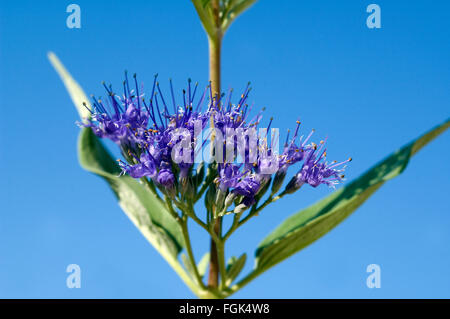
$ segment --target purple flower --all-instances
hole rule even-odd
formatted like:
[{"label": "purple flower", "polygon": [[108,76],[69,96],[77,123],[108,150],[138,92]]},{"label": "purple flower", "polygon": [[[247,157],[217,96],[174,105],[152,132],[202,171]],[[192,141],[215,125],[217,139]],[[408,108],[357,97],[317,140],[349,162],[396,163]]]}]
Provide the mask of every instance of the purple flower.
[{"label": "purple flower", "polygon": [[211,113],[213,118],[214,124],[214,128],[218,130],[225,136],[227,128],[235,129],[244,126],[247,118],[249,109],[248,104],[246,104],[250,90],[249,83],[240,98],[237,105],[233,105],[231,102],[233,90],[230,90],[225,100],[224,99],[224,95],[220,96],[212,97],[212,93],[210,93],[210,97],[213,102],[211,108]]},{"label": "purple flower", "polygon": [[318,156],[315,154],[320,152],[323,147],[324,142],[318,151],[317,146],[314,144],[312,149],[308,153],[302,166],[298,173],[294,177],[286,188],[290,192],[292,190],[296,190],[306,183],[314,187],[324,184],[329,186],[335,188],[335,185],[342,181],[344,177],[343,172],[345,167],[338,169],[342,165],[353,160],[350,158],[345,161],[339,163],[335,162],[329,163],[323,161],[326,157],[326,149]]},{"label": "purple flower", "polygon": [[[172,83],[170,80],[171,100],[174,114],[170,114],[169,107],[155,76],[150,97],[146,100],[140,90],[137,80],[134,74],[134,89],[130,89],[130,85],[126,72],[122,96],[115,94],[110,86],[104,85],[109,97],[104,101],[93,98],[93,108],[89,109],[91,117],[86,124],[79,124],[86,127],[90,127],[97,136],[109,139],[118,144],[125,155],[129,153],[129,158],[135,161],[128,164],[120,162],[123,171],[133,177],[140,178],[144,176],[152,177],[158,173],[159,179],[164,184],[170,183],[174,176],[169,174],[170,169],[163,167],[165,163],[171,163],[175,160],[171,158],[174,146],[182,140],[186,140],[190,144],[195,145],[195,138],[206,126],[210,117],[209,109],[205,112],[200,111],[208,91],[208,86],[204,91],[199,101],[194,104],[198,83],[193,88],[189,79],[187,90],[183,90],[183,99],[181,104],[177,104],[173,91]],[[185,150],[181,152],[174,152],[179,156],[183,154],[183,158],[189,158],[189,161],[176,162],[180,168],[180,178],[186,175],[193,162],[195,147],[190,150]],[[151,158],[151,166],[145,158],[141,158],[141,153]],[[178,135],[179,131],[186,132],[183,136]]]},{"label": "purple flower", "polygon": [[240,182],[237,183],[234,189],[234,192],[240,195],[246,196],[247,197],[252,198],[255,196],[259,189],[260,185],[260,183],[256,177],[251,175],[247,175],[247,176],[243,178]]},{"label": "purple flower", "polygon": [[127,164],[120,160],[119,160],[119,166],[122,168],[123,172],[128,174],[134,178],[141,178],[145,176],[154,177],[156,173],[156,168],[155,163],[151,155],[147,153],[143,153],[138,160],[135,156],[135,160],[139,163],[132,165]]},{"label": "purple flower", "polygon": [[127,76],[125,73],[124,92],[124,96],[120,97],[113,93],[112,88],[103,84],[108,94],[108,98],[104,101],[101,99],[96,99],[93,95],[93,109],[88,109],[91,113],[91,117],[86,124],[80,123],[81,126],[90,127],[96,135],[102,138],[107,138],[120,145],[129,145],[134,146],[135,143],[143,139],[147,135],[146,128],[148,124],[149,115],[144,108],[140,100],[143,97],[139,95],[138,85],[136,81],[136,91],[130,90]]},{"label": "purple flower", "polygon": [[157,177],[157,182],[165,187],[169,187],[174,185],[175,179],[174,175],[171,170],[171,169],[167,167],[160,170]]},{"label": "purple flower", "polygon": [[[285,172],[288,168],[288,167],[293,165],[298,162],[302,161],[308,148],[307,143],[314,132],[313,129],[300,146],[295,145],[295,141],[298,135],[299,127],[301,123],[297,119],[297,125],[292,141],[288,142],[289,138],[289,134],[287,136],[283,152],[280,157],[279,165],[280,171]],[[301,137],[299,142],[302,142],[303,137]]]},{"label": "purple flower", "polygon": [[[261,135],[258,127],[261,122],[263,110],[251,116],[251,108],[247,103],[250,90],[249,84],[235,104],[232,103],[232,90],[227,94],[213,96],[210,84],[202,93],[197,93],[198,87],[197,82],[193,87],[190,78],[180,101],[176,101],[171,80],[170,79],[170,97],[165,98],[155,75],[151,93],[146,98],[134,75],[134,89],[130,89],[130,85],[126,73],[122,95],[115,94],[110,86],[104,85],[108,95],[106,100],[94,98],[91,116],[87,123],[81,125],[92,129],[97,136],[109,139],[118,144],[127,162],[119,160],[119,165],[122,169],[122,174],[128,174],[134,178],[148,178],[156,189],[173,198],[180,191],[179,198],[188,198],[185,193],[188,185],[195,188],[204,183],[203,177],[191,176],[196,157],[202,149],[210,135],[205,137],[202,133],[211,120],[215,136],[213,145],[216,163],[212,165],[211,181],[217,176],[215,180],[218,189],[209,187],[216,193],[208,196],[215,198],[216,208],[224,209],[236,202],[240,212],[257,203],[255,198],[261,198],[268,189],[272,180],[271,196],[275,195],[282,187],[288,168],[299,163],[300,169],[286,186],[285,193],[292,193],[306,183],[314,187],[323,184],[333,187],[343,179],[343,165],[349,161],[328,163],[325,161],[326,153],[322,140],[320,149],[310,140],[315,130],[304,138],[299,136],[299,120],[291,139],[288,134],[280,155],[277,150],[278,144],[272,133],[268,144],[268,136],[273,118],[269,122],[265,134]],[[202,110],[204,104],[208,104],[206,110]]]},{"label": "purple flower", "polygon": [[226,191],[227,189],[236,187],[236,186],[243,175],[243,174],[240,170],[240,166],[228,163],[224,163],[226,164],[220,164],[219,167],[219,178],[218,176],[219,189],[223,191]]}]

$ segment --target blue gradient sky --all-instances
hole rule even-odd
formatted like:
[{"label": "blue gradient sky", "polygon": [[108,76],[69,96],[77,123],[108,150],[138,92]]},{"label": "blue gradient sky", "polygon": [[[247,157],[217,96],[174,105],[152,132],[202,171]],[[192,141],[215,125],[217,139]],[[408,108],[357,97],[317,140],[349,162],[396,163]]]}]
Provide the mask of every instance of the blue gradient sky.
[{"label": "blue gradient sky", "polygon": [[[88,93],[103,94],[102,79],[120,86],[124,69],[138,73],[143,83],[149,83],[154,73],[160,73],[161,80],[172,77],[180,89],[188,76],[206,86],[208,73],[206,38],[189,0],[167,1],[75,1],[82,9],[82,29],[76,30],[65,27],[67,1],[20,1],[0,2],[0,91],[2,115],[0,119],[1,210],[0,215],[0,298],[181,298],[193,296],[166,263],[138,232],[117,205],[111,191],[101,179],[82,170],[77,162],[76,143],[79,130],[75,124],[77,114],[61,82],[47,61],[46,52],[51,50],[56,53]],[[261,0],[232,26],[224,41],[223,88],[242,89],[250,79],[254,88],[249,100],[275,116],[274,126],[281,128],[294,127],[297,115],[302,119],[304,133],[315,127],[318,138],[329,136],[329,156],[334,159],[354,158],[346,175],[350,180],[394,150],[447,118],[450,112],[450,1],[376,1],[382,8],[382,29],[370,30],[365,26],[367,1],[289,1]],[[344,223],[320,240],[263,275],[234,296],[241,298],[411,298],[450,297],[450,174],[449,170],[450,136],[447,131],[415,157],[403,175],[388,183]],[[330,193],[327,188],[305,190],[273,205],[230,240],[228,256],[245,251],[252,257],[254,249],[265,235],[290,214]],[[65,268],[72,263],[80,265],[82,272],[82,289],[67,289]],[[381,289],[367,289],[366,284],[366,266],[373,263],[381,265]],[[200,230],[193,228],[197,259],[208,249],[208,242]],[[244,271],[253,266],[252,258]]]}]

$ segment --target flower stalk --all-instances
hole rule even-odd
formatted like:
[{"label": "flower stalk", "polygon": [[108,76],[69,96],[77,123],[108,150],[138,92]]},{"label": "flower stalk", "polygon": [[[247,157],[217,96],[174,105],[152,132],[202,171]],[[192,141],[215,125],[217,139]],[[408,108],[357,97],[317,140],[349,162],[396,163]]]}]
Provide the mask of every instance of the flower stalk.
[{"label": "flower stalk", "polygon": [[[219,0],[211,0],[212,15],[213,17],[212,22],[214,26],[212,34],[208,34],[209,54],[209,75],[211,88],[213,96],[220,96],[221,92],[221,59],[222,37],[222,32],[220,24],[220,5]],[[208,282],[208,286],[215,289],[219,286],[219,273],[221,273],[222,279],[224,270],[223,259],[224,249],[223,244],[211,238],[210,241],[210,261]],[[216,236],[220,238],[221,225],[222,221],[222,217],[213,218],[213,231]],[[214,121],[211,117],[211,128],[214,129]],[[215,206],[212,216],[214,216],[218,213]],[[215,137],[213,132],[212,141]]]}]

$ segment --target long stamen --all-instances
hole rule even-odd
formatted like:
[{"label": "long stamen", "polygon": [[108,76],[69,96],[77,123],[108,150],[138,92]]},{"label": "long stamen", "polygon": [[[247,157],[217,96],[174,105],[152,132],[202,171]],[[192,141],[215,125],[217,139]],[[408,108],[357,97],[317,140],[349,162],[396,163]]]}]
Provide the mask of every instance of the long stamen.
[{"label": "long stamen", "polygon": [[161,113],[158,102],[157,94],[155,91],[155,102],[157,110],[158,116],[160,120],[162,128],[163,126],[164,128],[164,123],[161,116]]},{"label": "long stamen", "polygon": [[135,83],[137,97],[138,109],[138,110],[139,115],[141,110],[140,103],[140,98],[139,89],[137,81],[137,76],[135,72],[133,76]]},{"label": "long stamen", "polygon": [[330,169],[331,169],[331,168],[339,166],[349,162],[352,161],[352,158],[350,158],[346,160],[339,163],[336,163],[330,166],[327,167]]},{"label": "long stamen", "polygon": [[315,128],[314,130],[313,128],[305,140],[303,141],[302,146],[303,147],[305,146],[307,142],[313,134],[315,132]]},{"label": "long stamen", "polygon": [[191,105],[193,101],[194,101],[198,85],[198,82],[196,82],[194,86],[194,90],[192,96]]},{"label": "long stamen", "polygon": [[157,88],[163,104],[164,106],[164,110],[165,124],[167,127],[167,118],[169,114],[169,113],[166,102],[165,101],[159,85],[159,83],[157,83]]},{"label": "long stamen", "polygon": [[173,105],[174,111],[174,114],[177,110],[175,99],[173,88],[172,79],[170,78],[169,80],[171,93]]},{"label": "long stamen", "polygon": [[82,104],[91,114],[95,114],[94,113],[88,106],[86,102],[83,102]]},{"label": "long stamen", "polygon": [[[206,95],[208,88],[208,86],[207,86],[204,91],[204,93],[203,93],[201,98],[198,103],[196,108],[196,112],[198,112],[200,108],[200,107],[202,104]],[[209,111],[209,110],[210,109],[206,110]]]},{"label": "long stamen", "polygon": [[131,96],[132,96],[129,86],[128,77],[128,73],[125,69],[125,85],[127,94],[127,98],[131,100]]},{"label": "long stamen", "polygon": [[287,130],[287,135],[286,140],[284,145],[286,149],[287,148],[290,134],[290,129]]},{"label": "long stamen", "polygon": [[188,82],[188,105],[191,106],[191,101],[192,103],[191,98],[191,80],[189,77]]}]

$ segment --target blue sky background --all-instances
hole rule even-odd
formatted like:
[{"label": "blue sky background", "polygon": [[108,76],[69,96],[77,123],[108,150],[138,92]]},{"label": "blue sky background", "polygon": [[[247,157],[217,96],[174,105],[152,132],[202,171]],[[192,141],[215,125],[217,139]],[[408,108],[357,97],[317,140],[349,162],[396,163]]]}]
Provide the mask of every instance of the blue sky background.
[{"label": "blue sky background", "polygon": [[[82,29],[67,29],[66,22],[68,1],[21,1],[0,1],[0,164],[2,171],[0,182],[0,298],[183,298],[194,296],[120,210],[111,191],[101,179],[80,169],[76,156],[77,114],[62,84],[45,57],[48,50],[54,51],[88,93],[103,94],[101,80],[120,86],[124,69],[138,73],[140,80],[149,85],[154,73],[160,73],[161,80],[172,77],[180,90],[188,76],[206,86],[208,73],[206,38],[189,0],[167,1],[75,1],[81,7]],[[287,1],[261,0],[232,26],[224,41],[223,58],[223,89],[234,87],[239,90],[250,80],[254,89],[249,99],[275,117],[274,127],[294,127],[297,116],[302,120],[304,133],[316,128],[318,138],[329,136],[329,158],[336,159],[354,158],[347,172],[348,179],[352,179],[397,148],[448,118],[450,107],[450,1],[376,1],[382,9],[382,29],[370,30],[365,26],[367,1]],[[325,237],[261,276],[233,297],[242,298],[450,298],[450,174],[449,170],[450,136],[447,132],[414,157],[404,174],[389,182],[353,215]],[[324,187],[320,189],[305,189],[269,207],[230,240],[228,256],[245,251],[252,257],[254,249],[263,237],[286,217],[331,192]],[[72,263],[80,265],[82,272],[82,289],[67,289],[65,268]],[[373,263],[381,265],[381,289],[366,288],[366,266]],[[193,228],[197,259],[207,250],[209,244],[201,230]],[[252,258],[244,271],[253,266]]]}]

